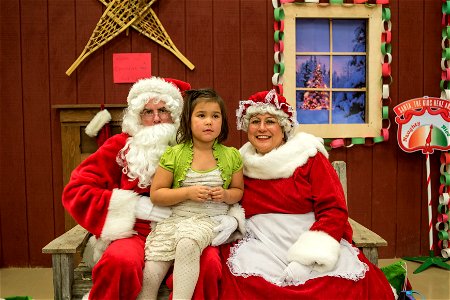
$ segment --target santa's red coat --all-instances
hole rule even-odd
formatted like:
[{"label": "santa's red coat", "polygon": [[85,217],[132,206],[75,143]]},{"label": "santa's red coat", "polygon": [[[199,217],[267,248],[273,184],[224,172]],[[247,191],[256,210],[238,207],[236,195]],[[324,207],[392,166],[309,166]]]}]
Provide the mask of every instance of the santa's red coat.
[{"label": "santa's red coat", "polygon": [[150,231],[149,221],[140,220],[135,218],[135,206],[140,195],[148,195],[149,189],[142,189],[138,187],[138,180],[130,181],[116,160],[117,154],[125,145],[128,135],[123,133],[109,138],[97,151],[83,161],[73,172],[70,180],[64,190],[62,198],[63,204],[66,209],[78,223],[102,241],[108,246],[99,261],[93,269],[93,287],[89,295],[89,299],[135,299],[139,293],[142,285],[142,270],[144,266],[144,248],[145,240]]},{"label": "santa's red coat", "polygon": [[115,240],[122,237],[132,236],[132,231],[135,224],[135,214],[134,209],[137,201],[140,195],[144,194],[148,195],[149,189],[142,189],[137,186],[137,180],[130,181],[126,174],[122,173],[122,167],[117,163],[116,158],[118,153],[124,146],[128,137],[127,134],[122,133],[114,136],[107,140],[98,150],[83,161],[72,173],[71,178],[64,190],[62,199],[64,207],[80,225],[98,237],[110,240]]}]

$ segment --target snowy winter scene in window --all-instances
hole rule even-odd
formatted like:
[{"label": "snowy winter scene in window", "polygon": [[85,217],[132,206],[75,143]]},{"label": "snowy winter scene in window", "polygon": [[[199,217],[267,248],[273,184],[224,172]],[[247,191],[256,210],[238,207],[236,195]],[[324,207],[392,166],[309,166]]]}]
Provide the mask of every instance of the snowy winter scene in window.
[{"label": "snowy winter scene in window", "polygon": [[297,117],[300,124],[365,124],[367,83],[366,74],[366,19],[331,19],[309,18],[296,18],[296,101]]}]

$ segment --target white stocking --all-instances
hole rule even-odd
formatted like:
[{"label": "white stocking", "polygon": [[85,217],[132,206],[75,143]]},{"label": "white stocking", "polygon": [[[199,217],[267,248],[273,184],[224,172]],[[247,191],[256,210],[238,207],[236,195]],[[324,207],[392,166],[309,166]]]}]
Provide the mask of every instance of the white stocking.
[{"label": "white stocking", "polygon": [[146,299],[147,300],[156,300],[158,294],[159,288],[173,261],[146,261],[145,263],[143,279],[143,285],[140,293],[137,299],[140,300]]},{"label": "white stocking", "polygon": [[193,240],[187,238],[183,238],[178,242],[175,255],[174,276],[174,287],[173,300],[189,299],[192,298],[199,274],[200,256],[200,250],[197,243]]}]

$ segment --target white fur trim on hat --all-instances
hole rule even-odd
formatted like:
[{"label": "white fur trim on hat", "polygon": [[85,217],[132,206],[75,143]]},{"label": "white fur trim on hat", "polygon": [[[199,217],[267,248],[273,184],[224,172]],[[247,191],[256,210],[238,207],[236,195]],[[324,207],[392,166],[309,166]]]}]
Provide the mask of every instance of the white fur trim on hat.
[{"label": "white fur trim on hat", "polygon": [[104,109],[100,111],[94,116],[94,117],[88,124],[85,129],[85,132],[88,136],[93,137],[97,136],[98,133],[102,127],[106,124],[111,121],[111,115],[108,110]]},{"label": "white fur trim on hat", "polygon": [[183,98],[181,92],[177,86],[167,81],[162,78],[156,77],[150,77],[152,78],[142,79],[137,82],[131,87],[127,100],[129,106],[134,106],[143,104],[145,105],[149,99],[154,98],[159,100],[163,100],[172,114],[172,118],[177,118],[181,113],[183,105]]},{"label": "white fur trim on hat", "polygon": [[325,232],[319,231],[306,231],[305,233],[301,234],[298,240],[291,247],[288,251],[287,258],[289,262],[296,261],[304,265],[313,267],[317,272],[327,272],[332,270],[335,266],[339,258],[340,252],[340,246],[339,242]]},{"label": "white fur trim on hat", "polygon": [[133,229],[136,219],[135,214],[135,207],[140,195],[130,190],[114,189],[112,193],[105,222],[100,237],[105,240],[110,241],[131,236],[135,233]]},{"label": "white fur trim on hat", "polygon": [[[323,139],[304,132],[296,132],[286,143],[264,155],[257,153],[253,145],[249,142],[243,145],[239,150],[244,162],[244,167],[243,171],[245,176],[258,179],[268,179],[289,178],[297,168],[304,165],[310,157],[314,157],[319,151],[328,158],[328,154],[323,144]],[[277,168],[272,167],[277,165]]]},{"label": "white fur trim on hat", "polygon": [[167,95],[177,100],[182,101],[182,96],[180,90],[173,84],[159,77],[152,77],[150,78],[142,79],[136,82],[131,88],[128,96],[127,101],[129,105],[134,99],[143,94],[148,93],[152,93],[156,94]]},{"label": "white fur trim on hat", "polygon": [[253,116],[259,114],[264,114],[268,113],[277,117],[284,132],[289,135],[298,124],[295,115],[294,109],[288,104],[283,96],[278,96],[277,92],[273,89],[266,93],[264,92],[260,92],[250,96],[248,100],[243,100],[239,101],[239,105],[236,111],[237,123],[237,129],[247,131],[248,129],[249,119]]},{"label": "white fur trim on hat", "polygon": [[[143,126],[141,122],[140,114],[150,99],[164,102],[167,109],[171,112],[171,116],[174,123],[177,127],[179,125],[183,104],[183,98],[180,90],[176,85],[158,77],[152,77],[150,78],[142,79],[137,82],[131,87],[127,100],[128,105],[123,118],[122,127],[122,131],[132,136],[134,136]],[[190,86],[186,83],[187,86]]]}]

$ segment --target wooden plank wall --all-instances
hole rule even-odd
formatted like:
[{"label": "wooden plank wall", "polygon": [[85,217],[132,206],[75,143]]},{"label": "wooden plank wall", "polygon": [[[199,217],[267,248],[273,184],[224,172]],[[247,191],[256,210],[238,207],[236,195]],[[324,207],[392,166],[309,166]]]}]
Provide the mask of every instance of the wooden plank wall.
[{"label": "wooden plank wall", "polygon": [[[50,266],[50,257],[41,254],[41,248],[64,230],[64,212],[60,200],[62,189],[61,139],[58,112],[51,106],[59,104],[124,103],[130,85],[112,83],[112,54],[127,52],[151,52],[153,75],[183,79],[190,82],[193,87],[214,87],[228,103],[228,114],[232,130],[228,144],[239,148],[247,139],[234,128],[237,101],[257,91],[270,88],[273,69],[273,8],[270,0],[159,0],[152,6],[177,47],[197,68],[191,72],[171,53],[133,30],[118,37],[92,55],[69,77],[64,73],[82,51],[105,7],[97,0],[2,0],[0,4],[1,42],[1,134],[0,267],[21,266]],[[407,154],[400,150],[395,139],[396,129],[394,113],[390,110],[390,140],[372,147],[358,146],[331,150],[331,160],[346,160],[348,169],[348,191],[350,215],[356,220],[380,234],[388,241],[389,246],[379,252],[382,258],[400,257],[406,255],[428,255],[425,171],[425,157],[419,153]],[[391,108],[402,101],[424,95],[439,96],[441,37],[441,1],[417,0],[402,1],[391,0],[393,43],[392,83],[390,91],[392,101]],[[439,153],[431,156],[433,199],[436,204],[439,176]]]}]

